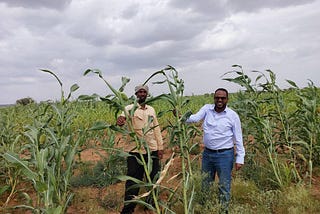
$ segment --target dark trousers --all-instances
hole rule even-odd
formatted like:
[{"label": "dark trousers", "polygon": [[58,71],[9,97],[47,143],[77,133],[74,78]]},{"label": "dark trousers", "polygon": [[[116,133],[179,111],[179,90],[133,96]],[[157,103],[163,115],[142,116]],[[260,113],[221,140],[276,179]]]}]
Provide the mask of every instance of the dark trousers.
[{"label": "dark trousers", "polygon": [[[145,174],[144,170],[143,165],[139,164],[137,160],[137,159],[140,160],[140,154],[131,152],[128,154],[132,155],[127,158],[127,176],[129,176],[135,178],[139,180],[142,180]],[[136,184],[135,182],[131,180],[127,180],[125,186],[125,201],[130,200],[132,200],[134,197],[138,195],[139,191],[139,187],[131,187]],[[153,151],[152,153],[151,151],[152,165],[152,170],[150,174],[151,179],[155,182],[154,179],[157,174],[160,170],[160,163],[157,151]],[[131,213],[133,212],[136,205],[137,204],[132,202],[130,203],[125,203],[125,204],[121,212],[123,214],[127,213]],[[146,163],[148,162],[148,158],[147,154],[144,154],[143,156]]]}]

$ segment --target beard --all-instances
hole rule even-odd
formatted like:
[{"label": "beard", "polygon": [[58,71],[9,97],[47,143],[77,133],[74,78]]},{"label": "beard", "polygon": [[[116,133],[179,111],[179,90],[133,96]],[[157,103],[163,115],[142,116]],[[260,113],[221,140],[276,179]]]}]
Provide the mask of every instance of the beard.
[{"label": "beard", "polygon": [[141,97],[139,98],[138,99],[138,103],[141,104],[145,102],[146,98],[147,97]]},{"label": "beard", "polygon": [[226,104],[222,104],[219,103],[215,104],[215,108],[216,110],[220,110],[220,111],[225,109],[226,108]]}]

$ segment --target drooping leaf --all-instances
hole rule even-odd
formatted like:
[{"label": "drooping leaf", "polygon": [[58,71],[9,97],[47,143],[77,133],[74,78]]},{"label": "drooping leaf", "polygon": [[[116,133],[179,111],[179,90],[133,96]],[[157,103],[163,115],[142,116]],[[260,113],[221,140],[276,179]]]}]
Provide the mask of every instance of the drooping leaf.
[{"label": "drooping leaf", "polygon": [[6,160],[10,162],[18,165],[22,167],[22,171],[28,178],[28,179],[32,180],[36,180],[37,178],[37,174],[30,169],[27,165],[27,163],[23,161],[19,158],[17,154],[10,152],[6,152],[3,156]]},{"label": "drooping leaf", "polygon": [[70,92],[73,92],[77,90],[78,88],[79,90],[79,86],[77,84],[73,84],[70,88]]},{"label": "drooping leaf", "polygon": [[49,73],[55,77],[59,83],[62,88],[63,83],[62,85],[62,83],[56,74],[55,75],[52,71],[44,69],[39,69],[44,72]]},{"label": "drooping leaf", "polygon": [[161,74],[165,76],[165,74],[163,70],[159,70],[161,71],[158,71],[152,74],[143,84],[143,85],[147,84],[147,82],[155,76]]},{"label": "drooping leaf", "polygon": [[121,181],[125,181],[130,180],[135,182],[135,183],[143,185],[144,183],[144,182],[138,179],[128,176],[124,175],[119,175],[121,176],[116,176],[117,179]]}]

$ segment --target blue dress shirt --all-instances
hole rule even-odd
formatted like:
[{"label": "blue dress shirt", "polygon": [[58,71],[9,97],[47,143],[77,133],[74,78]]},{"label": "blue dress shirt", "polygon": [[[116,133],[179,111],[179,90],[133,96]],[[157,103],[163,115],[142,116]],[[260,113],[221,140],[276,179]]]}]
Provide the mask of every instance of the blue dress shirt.
[{"label": "blue dress shirt", "polygon": [[236,163],[244,164],[244,160],[245,152],[243,144],[242,132],[240,119],[237,113],[231,109],[227,107],[224,111],[219,113],[214,110],[214,104],[206,104],[195,114],[191,115],[186,122],[189,123],[198,122],[203,120],[203,125],[202,123],[204,133],[203,137],[203,141],[206,148],[214,150],[230,148],[236,147]]}]

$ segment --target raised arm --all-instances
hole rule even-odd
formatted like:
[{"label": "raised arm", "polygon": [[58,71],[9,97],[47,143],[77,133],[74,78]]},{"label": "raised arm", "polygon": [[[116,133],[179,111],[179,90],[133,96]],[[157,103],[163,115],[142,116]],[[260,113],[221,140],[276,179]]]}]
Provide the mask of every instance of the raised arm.
[{"label": "raised arm", "polygon": [[209,108],[209,106],[211,105],[207,104],[203,106],[197,113],[190,116],[186,121],[188,123],[190,123],[199,122],[199,121],[204,119],[206,114],[206,112]]}]

